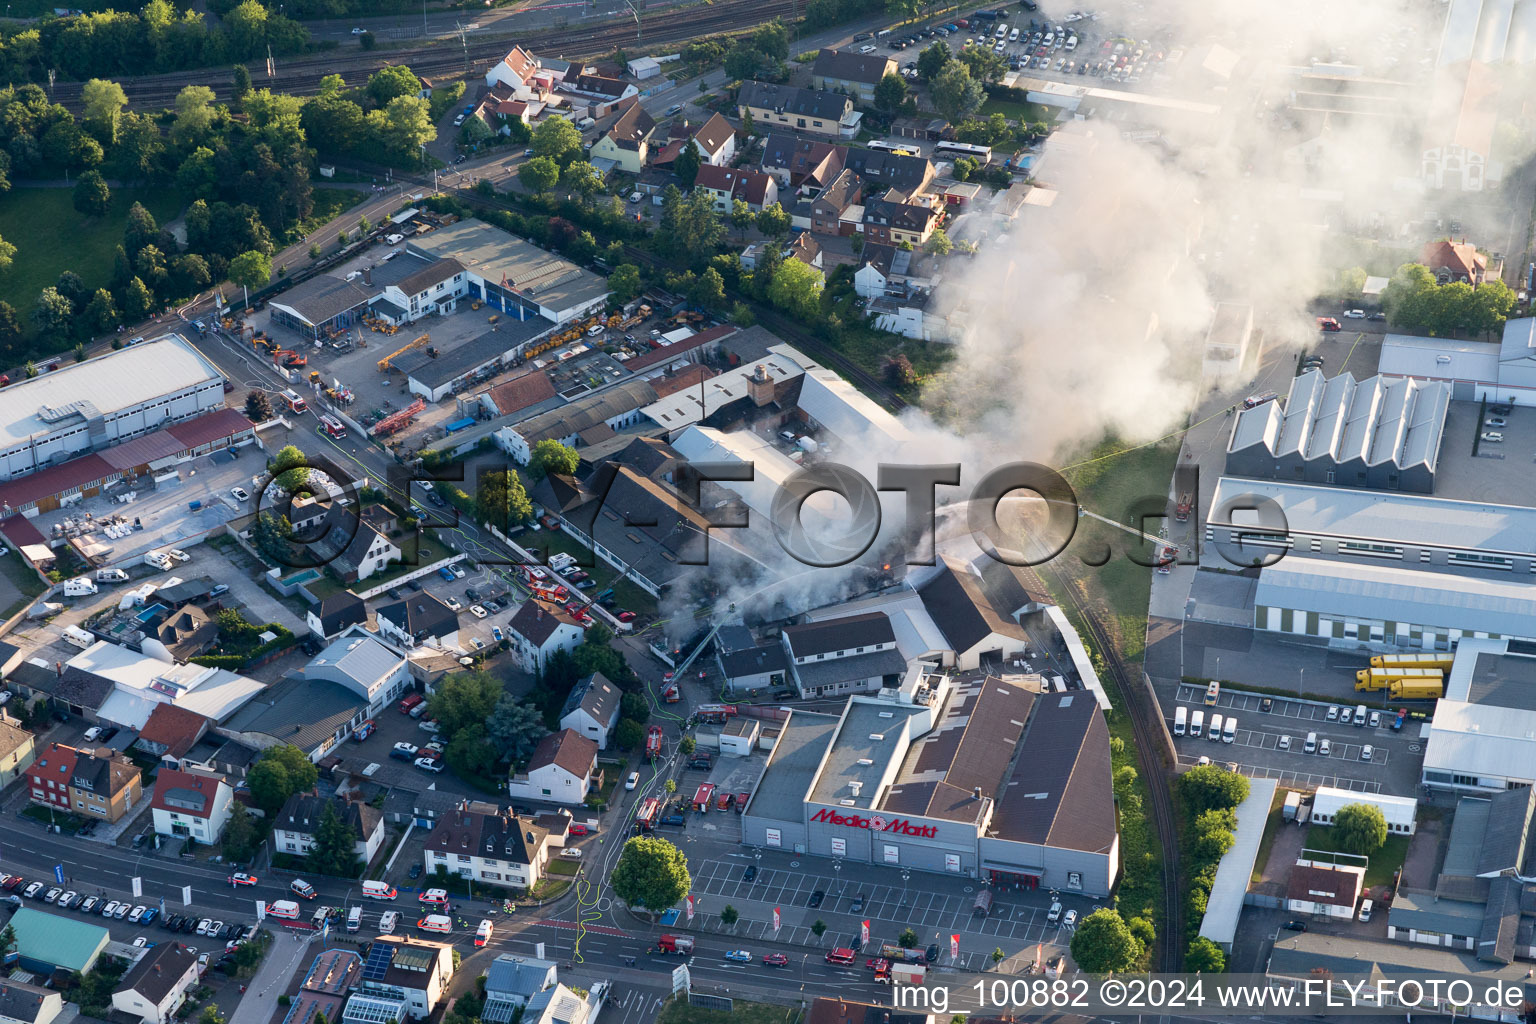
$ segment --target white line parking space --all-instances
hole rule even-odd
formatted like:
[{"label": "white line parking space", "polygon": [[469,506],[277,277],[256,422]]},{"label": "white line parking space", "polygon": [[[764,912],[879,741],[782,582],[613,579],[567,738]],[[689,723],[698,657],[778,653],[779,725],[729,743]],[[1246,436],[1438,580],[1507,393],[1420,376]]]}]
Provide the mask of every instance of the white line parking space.
[{"label": "white line parking space", "polygon": [[[1270,778],[1306,789],[1314,789],[1320,786],[1327,786],[1365,793],[1379,793],[1382,789],[1381,783],[1375,781],[1347,778],[1326,774],[1278,769],[1271,767],[1233,762],[1237,764],[1239,773],[1253,778]],[[1186,768],[1198,765],[1198,755],[1180,753],[1178,760],[1180,765]],[[1218,764],[1225,763],[1221,757],[1211,755],[1211,760]]]}]

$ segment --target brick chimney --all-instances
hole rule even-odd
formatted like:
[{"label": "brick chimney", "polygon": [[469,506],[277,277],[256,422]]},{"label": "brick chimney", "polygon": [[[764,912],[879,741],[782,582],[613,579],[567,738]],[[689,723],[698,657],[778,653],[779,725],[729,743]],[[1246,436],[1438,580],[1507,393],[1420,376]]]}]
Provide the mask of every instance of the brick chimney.
[{"label": "brick chimney", "polygon": [[762,364],[758,364],[754,369],[752,374],[748,381],[749,389],[749,396],[755,406],[761,408],[773,401],[774,397],[774,382]]}]

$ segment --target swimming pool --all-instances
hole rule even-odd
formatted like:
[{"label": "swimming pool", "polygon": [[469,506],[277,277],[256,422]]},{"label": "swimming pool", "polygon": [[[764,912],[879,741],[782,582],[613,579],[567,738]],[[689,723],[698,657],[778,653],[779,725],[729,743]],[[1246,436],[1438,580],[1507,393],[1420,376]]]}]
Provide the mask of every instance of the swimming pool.
[{"label": "swimming pool", "polygon": [[147,606],[135,616],[141,622],[148,622],[153,619],[162,614],[167,610],[166,606],[160,603]]},{"label": "swimming pool", "polygon": [[289,585],[297,585],[313,581],[319,579],[321,575],[320,570],[311,567],[284,579],[283,582]]}]

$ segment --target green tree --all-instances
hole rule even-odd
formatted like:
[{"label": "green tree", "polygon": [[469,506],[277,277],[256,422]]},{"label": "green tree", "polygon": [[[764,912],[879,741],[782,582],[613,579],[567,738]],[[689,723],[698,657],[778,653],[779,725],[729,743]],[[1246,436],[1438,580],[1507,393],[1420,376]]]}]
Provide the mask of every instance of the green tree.
[{"label": "green tree", "polygon": [[582,147],[581,134],[570,121],[558,116],[551,116],[544,119],[532,132],[531,147],[537,157],[546,157],[563,167],[580,156]]},{"label": "green tree", "polygon": [[780,203],[776,202],[761,210],[756,216],[756,225],[759,231],[770,238],[781,239],[788,235],[792,226],[790,215],[785,211]]},{"label": "green tree", "polygon": [[1364,267],[1355,266],[1340,270],[1338,278],[1340,296],[1347,300],[1356,298],[1362,294],[1368,275]]},{"label": "green tree", "polygon": [[417,96],[396,96],[381,110],[369,115],[369,122],[384,145],[395,152],[405,154],[414,153],[436,138],[436,128],[430,116],[430,107],[428,101]]},{"label": "green tree", "polygon": [[74,313],[71,302],[52,285],[42,290],[31,313],[31,320],[38,333],[51,344],[56,344],[68,337]]},{"label": "green tree", "polygon": [[579,194],[586,199],[603,190],[605,183],[602,176],[591,163],[585,160],[575,160],[565,167],[560,176],[560,184],[563,189]]},{"label": "green tree", "polygon": [[93,335],[109,333],[120,323],[120,317],[110,294],[105,288],[97,288],[80,316],[87,329]]},{"label": "green tree", "polygon": [[941,256],[947,255],[953,250],[953,244],[944,229],[935,229],[924,247],[928,253]]},{"label": "green tree", "polygon": [[123,312],[127,321],[135,322],[144,318],[157,308],[157,304],[151,291],[141,278],[133,276],[124,290],[123,303]]},{"label": "green tree", "polygon": [[916,69],[919,76],[925,81],[932,81],[952,60],[953,54],[948,44],[941,40],[933,42],[920,53],[916,62]]},{"label": "green tree", "polygon": [[422,88],[420,80],[408,67],[396,65],[383,67],[369,78],[365,91],[376,107],[385,107],[393,99],[404,96],[417,97]]},{"label": "green tree", "polygon": [[247,95],[252,91],[252,81],[248,70],[244,64],[235,64],[232,69],[232,101],[236,107],[240,106]]},{"label": "green tree", "polygon": [[1403,264],[1397,268],[1382,295],[1383,307],[1393,327],[1422,327],[1427,325],[1435,311],[1437,284],[1433,275],[1428,268],[1420,264]]},{"label": "green tree", "polygon": [[89,80],[82,86],[81,99],[83,110],[82,121],[104,148],[116,143],[118,126],[123,108],[127,105],[127,98],[121,86],[115,82],[94,78]]},{"label": "green tree", "polygon": [[176,173],[176,184],[183,192],[195,198],[210,199],[216,195],[219,181],[217,164],[214,152],[206,147],[200,146],[195,149],[183,160]]},{"label": "green tree", "polygon": [[1145,953],[1142,944],[1133,934],[1117,910],[1105,907],[1090,914],[1082,920],[1071,940],[1070,949],[1072,957],[1083,971],[1090,973],[1121,973],[1131,970]]},{"label": "green tree", "polygon": [[911,21],[920,16],[924,5],[923,0],[883,0],[886,13],[896,18],[901,22]]},{"label": "green tree", "polygon": [[768,289],[768,300],[777,307],[807,321],[813,319],[819,310],[819,291],[822,280],[820,272],[798,260],[791,259],[783,262],[774,274]]},{"label": "green tree", "polygon": [[507,759],[515,763],[524,763],[548,731],[538,708],[520,702],[514,694],[504,693],[498,699],[486,723],[487,735]]},{"label": "green tree", "polygon": [[440,681],[437,691],[428,698],[427,716],[439,722],[441,731],[450,738],[473,723],[484,723],[491,714],[503,692],[502,682],[494,676],[484,671],[464,671],[449,674]]},{"label": "green tree", "polygon": [[827,929],[827,925],[821,919],[817,919],[810,927],[814,935],[819,938],[824,934]]},{"label": "green tree", "polygon": [[536,156],[523,162],[518,168],[517,174],[520,182],[530,191],[536,194],[547,193],[555,187],[560,177],[560,167],[552,158]]},{"label": "green tree", "polygon": [[981,84],[972,77],[967,67],[958,60],[950,60],[932,80],[930,86],[931,97],[936,110],[951,122],[958,122],[976,112],[985,100],[985,94]]},{"label": "green tree", "polygon": [[690,144],[682,147],[673,163],[673,172],[682,184],[683,189],[692,189],[696,181],[702,162],[701,156],[696,146]]},{"label": "green tree", "polygon": [[337,812],[335,800],[326,800],[314,833],[315,841],[306,857],[306,863],[319,873],[343,877],[355,877],[361,865],[355,851],[355,838],[352,830]]},{"label": "green tree", "polygon": [[755,223],[755,215],[748,204],[744,201],[739,199],[733,199],[731,211],[729,215],[732,226],[737,229],[739,237],[744,237],[746,232]]},{"label": "green tree", "polygon": [[1202,863],[1215,863],[1235,844],[1236,817],[1232,808],[1214,808],[1200,813],[1189,828],[1186,839],[1194,856]]},{"label": "green tree", "polygon": [[1184,967],[1186,971],[1194,973],[1224,973],[1226,966],[1226,957],[1222,950],[1210,939],[1202,936],[1198,936],[1190,942],[1186,952]]},{"label": "green tree", "polygon": [[683,736],[679,742],[679,752],[684,755],[690,755],[696,750],[696,740],[691,736]]},{"label": "green tree", "polygon": [[639,296],[642,286],[638,268],[632,264],[626,263],[615,266],[607,281],[611,292],[611,303],[619,308]]},{"label": "green tree", "polygon": [[873,99],[876,109],[886,112],[895,112],[907,98],[909,90],[905,79],[894,73],[886,73],[875,87]]},{"label": "green tree", "polygon": [[243,804],[234,800],[231,805],[231,813],[220,836],[220,844],[226,860],[232,863],[242,863],[248,861],[254,854],[259,835],[255,820]]},{"label": "green tree", "polygon": [[909,359],[905,354],[898,353],[886,359],[883,365],[883,375],[888,385],[896,389],[900,389],[911,386],[917,380],[917,374]]},{"label": "green tree", "polygon": [[263,423],[272,418],[273,412],[271,400],[265,391],[255,388],[248,393],[244,408],[246,417],[256,423]]},{"label": "green tree", "polygon": [[675,779],[668,778],[665,782],[663,788],[668,795],[676,794],[677,786]]},{"label": "green tree", "polygon": [[258,515],[252,537],[254,545],[268,560],[281,564],[285,564],[293,558],[292,541],[294,531],[291,523],[285,515],[269,510],[263,510]]},{"label": "green tree", "polygon": [[1486,336],[1501,329],[1509,315],[1515,308],[1517,296],[1502,280],[1493,279],[1480,284],[1467,302],[1464,314],[1464,326],[1470,335]]},{"label": "green tree", "polygon": [[318,776],[317,768],[300,749],[289,744],[281,744],[263,750],[247,774],[247,780],[254,800],[269,816],[276,813],[292,794],[310,791],[315,786]]},{"label": "green tree", "polygon": [[718,270],[713,267],[708,267],[696,279],[688,294],[690,302],[701,309],[715,310],[725,307],[726,297],[724,281]]},{"label": "green tree", "polygon": [[258,251],[252,250],[239,254],[230,261],[227,273],[229,280],[245,289],[247,302],[250,288],[263,288],[272,278],[272,262],[270,256]]},{"label": "green tree", "polygon": [[632,907],[642,907],[654,912],[659,912],[675,905],[692,887],[686,858],[678,848],[666,840],[653,837],[634,837],[625,842],[618,861],[610,876],[610,883],[615,894]]},{"label": "green tree", "polygon": [[454,735],[444,750],[444,760],[457,774],[468,777],[489,776],[495,768],[501,756],[497,748],[489,739],[487,723],[474,722]]},{"label": "green tree", "polygon": [[966,66],[972,78],[979,82],[989,83],[998,81],[1008,70],[1007,59],[989,47],[973,45],[964,47],[957,53],[957,59]]},{"label": "green tree", "polygon": [[1349,852],[1366,855],[1374,852],[1384,846],[1388,833],[1387,824],[1381,808],[1366,804],[1349,804],[1339,809],[1334,816],[1333,830],[1340,847]]},{"label": "green tree", "polygon": [[900,932],[897,939],[898,945],[905,949],[911,949],[917,947],[919,943],[919,937],[915,930],[908,928]]},{"label": "green tree", "polygon": [[626,751],[636,749],[644,742],[645,730],[642,724],[632,719],[621,719],[615,730],[615,742],[619,749]]},{"label": "green tree", "polygon": [[533,509],[520,477],[516,472],[509,470],[482,471],[476,493],[476,516],[484,524],[493,525],[504,533],[513,526],[527,521],[533,517]]},{"label": "green tree", "polygon": [[850,236],[850,246],[852,254],[857,257],[861,254],[865,244],[865,241],[862,232],[858,232]]},{"label": "green tree", "polygon": [[271,468],[275,484],[292,494],[301,493],[308,481],[310,471],[307,467],[307,456],[296,445],[287,445],[278,451],[272,459]]},{"label": "green tree", "polygon": [[548,474],[569,476],[574,474],[579,463],[579,455],[575,450],[554,439],[547,439],[539,442],[533,448],[528,466],[529,473],[536,479],[541,479]]},{"label": "green tree", "polygon": [[784,61],[788,59],[790,51],[790,38],[789,31],[780,19],[775,19],[758,27],[751,37],[752,45],[765,56],[775,61]]},{"label": "green tree", "polygon": [[728,904],[722,908],[720,915],[720,919],[723,924],[728,927],[735,924],[739,919],[739,912],[732,906]]},{"label": "green tree", "polygon": [[1194,767],[1185,773],[1178,779],[1178,787],[1191,812],[1196,815],[1211,809],[1234,808],[1247,798],[1250,789],[1248,779],[1239,773],[1230,771],[1213,764]]},{"label": "green tree", "polygon": [[106,213],[110,207],[111,193],[103,176],[97,170],[87,170],[79,176],[73,191],[73,206],[79,212],[87,216],[100,216]]}]

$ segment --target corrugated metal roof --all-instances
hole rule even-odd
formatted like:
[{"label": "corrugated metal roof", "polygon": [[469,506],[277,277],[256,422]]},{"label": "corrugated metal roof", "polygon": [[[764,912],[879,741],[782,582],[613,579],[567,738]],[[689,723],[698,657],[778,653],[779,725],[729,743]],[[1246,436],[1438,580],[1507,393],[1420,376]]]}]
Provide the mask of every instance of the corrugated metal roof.
[{"label": "corrugated metal roof", "polygon": [[1199,934],[1228,949],[1233,940],[1277,785],[1275,779],[1253,778],[1249,780],[1249,796],[1235,808],[1237,823],[1234,844],[1220,860],[1208,899]]},{"label": "corrugated metal roof", "polygon": [[108,943],[109,930],[91,923],[44,912],[30,907],[22,907],[15,912],[9,923],[16,933],[17,949],[21,956],[71,970],[84,970]]},{"label": "corrugated metal roof", "polygon": [[1424,770],[1493,778],[1531,778],[1536,772],[1536,713],[1442,699],[1437,704],[1425,753]]}]

